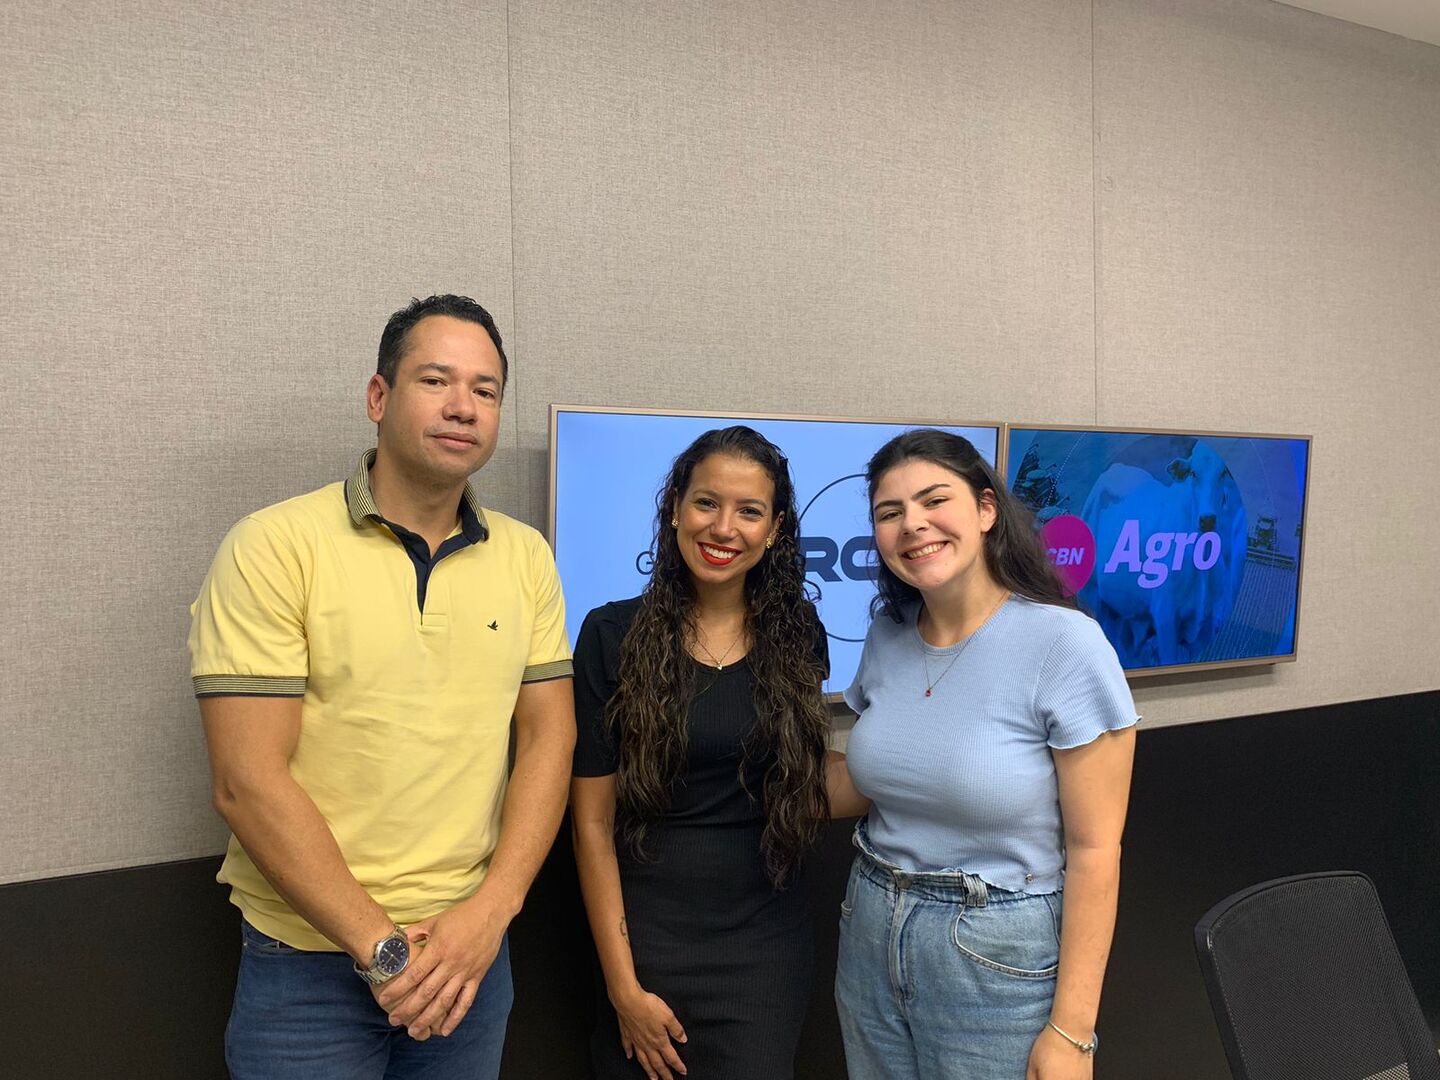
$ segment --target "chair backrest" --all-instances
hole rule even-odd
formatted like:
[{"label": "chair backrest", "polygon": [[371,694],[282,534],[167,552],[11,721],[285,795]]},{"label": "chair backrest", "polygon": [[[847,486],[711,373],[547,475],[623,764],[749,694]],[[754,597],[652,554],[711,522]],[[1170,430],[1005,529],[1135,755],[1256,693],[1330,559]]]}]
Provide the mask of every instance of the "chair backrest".
[{"label": "chair backrest", "polygon": [[1357,871],[1339,871],[1276,879],[1236,893],[1213,907],[1195,927],[1195,943],[1206,987],[1235,1080],[1440,1080],[1440,1064],[1435,1039],[1419,1006],[1371,880]]}]

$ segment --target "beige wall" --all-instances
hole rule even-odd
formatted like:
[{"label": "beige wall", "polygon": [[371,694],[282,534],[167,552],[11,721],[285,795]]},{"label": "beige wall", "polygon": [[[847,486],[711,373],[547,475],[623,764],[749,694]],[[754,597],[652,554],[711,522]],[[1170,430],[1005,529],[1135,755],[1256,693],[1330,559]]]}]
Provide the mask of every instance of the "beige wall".
[{"label": "beige wall", "polygon": [[220,848],[184,657],[185,609],[221,534],[243,511],[344,475],[369,437],[360,396],[384,317],[414,294],[465,290],[495,310],[514,357],[505,446],[481,477],[493,505],[540,524],[544,506],[546,411],[550,402],[885,415],[944,413],[1015,420],[1313,432],[1316,438],[1298,663],[1143,685],[1136,692],[1150,724],[1176,723],[1436,688],[1440,673],[1430,616],[1440,595],[1440,562],[1426,551],[1440,480],[1422,440],[1440,414],[1440,50],[1260,0],[637,2],[342,5],[49,4],[12,0],[0,14],[0,250],[11,299],[0,311],[5,407],[0,413],[7,677],[0,684],[0,881],[205,854]]}]

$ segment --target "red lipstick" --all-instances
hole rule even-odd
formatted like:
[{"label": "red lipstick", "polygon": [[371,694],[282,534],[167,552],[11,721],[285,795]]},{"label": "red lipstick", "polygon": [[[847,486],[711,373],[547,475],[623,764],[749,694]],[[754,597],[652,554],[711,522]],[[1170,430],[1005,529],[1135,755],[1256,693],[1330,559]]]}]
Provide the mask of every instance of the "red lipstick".
[{"label": "red lipstick", "polygon": [[[731,549],[720,545],[697,543],[697,547],[703,560],[713,566],[728,566],[739,553],[737,549]],[[717,558],[710,554],[706,547],[721,551],[732,552],[729,558]]]}]

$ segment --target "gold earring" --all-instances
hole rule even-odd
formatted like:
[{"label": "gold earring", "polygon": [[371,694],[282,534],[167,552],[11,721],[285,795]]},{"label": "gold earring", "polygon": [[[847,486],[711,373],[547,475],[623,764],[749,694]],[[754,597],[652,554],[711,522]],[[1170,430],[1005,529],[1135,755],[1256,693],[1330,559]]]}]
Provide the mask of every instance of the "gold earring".
[{"label": "gold earring", "polygon": [[670,524],[671,528],[678,528],[678,518],[672,516]]},{"label": "gold earring", "polygon": [[775,538],[773,535],[768,537],[765,543],[765,548],[768,550],[773,548]]}]

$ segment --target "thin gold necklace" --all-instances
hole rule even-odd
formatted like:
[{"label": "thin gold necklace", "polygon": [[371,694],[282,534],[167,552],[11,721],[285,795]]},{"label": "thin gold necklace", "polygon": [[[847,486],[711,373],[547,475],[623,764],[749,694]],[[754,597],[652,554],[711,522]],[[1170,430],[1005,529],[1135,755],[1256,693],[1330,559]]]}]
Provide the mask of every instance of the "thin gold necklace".
[{"label": "thin gold necklace", "polygon": [[721,657],[717,658],[700,639],[697,633],[694,637],[694,641],[706,654],[714,664],[716,671],[723,670],[724,662],[744,635],[744,629],[742,629]]},{"label": "thin gold necklace", "polygon": [[924,640],[919,628],[919,619],[917,615],[917,635],[920,639],[922,655],[927,684],[923,696],[931,699],[933,690],[949,672],[961,655],[1009,597],[1010,591],[1004,590],[999,599],[976,628],[965,640],[956,651],[938,677],[931,681],[927,652]]}]

